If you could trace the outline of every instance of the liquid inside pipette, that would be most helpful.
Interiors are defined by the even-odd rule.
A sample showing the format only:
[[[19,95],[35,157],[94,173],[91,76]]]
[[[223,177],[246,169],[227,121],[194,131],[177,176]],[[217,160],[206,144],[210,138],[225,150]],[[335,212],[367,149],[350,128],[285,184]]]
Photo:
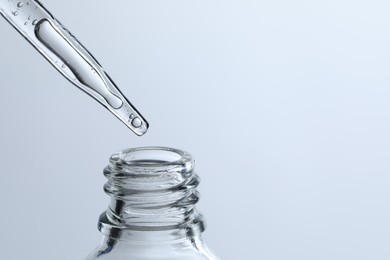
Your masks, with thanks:
[[[88,51],[68,30],[45,9],[41,3],[35,0],[24,1],[4,0],[0,0],[0,14],[28,41],[66,78],[75,85],[98,101],[110,111],[136,134],[140,136],[146,133],[148,129],[148,123],[123,94],[96,60]]]
[[[86,87],[96,92],[96,94],[101,96],[113,109],[118,109],[122,106],[123,102],[120,98],[113,94],[108,88],[108,82],[105,81],[99,71],[97,71],[93,64],[74,48],[71,42],[69,42],[48,20],[44,19],[36,24],[35,32],[38,39],[49,49],[56,54],[63,64],[62,69],[68,67],[73,74],[74,75],[73,80],[78,81],[77,83],[82,84]]]

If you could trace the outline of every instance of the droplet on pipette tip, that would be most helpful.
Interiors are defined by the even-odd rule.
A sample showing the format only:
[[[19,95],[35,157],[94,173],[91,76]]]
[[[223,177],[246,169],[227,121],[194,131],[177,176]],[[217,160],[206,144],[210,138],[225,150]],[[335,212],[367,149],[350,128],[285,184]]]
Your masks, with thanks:
[[[24,25],[27,25],[28,23],[29,22],[25,22]]]
[[[65,68],[67,66],[64,64],[60,67]]]
[[[15,17],[16,16],[18,15],[18,11],[12,11],[12,13]]]
[[[33,26],[37,25],[38,21],[38,20],[35,19],[32,23],[32,25],[35,25]]]
[[[28,18],[28,20],[31,20],[31,14]]]
[[[131,123],[133,127],[134,126],[136,128],[138,128],[142,126],[142,120],[141,122],[140,118],[136,117],[134,118],[133,118]]]
[[[19,2],[17,5],[17,7],[21,8],[22,6],[23,8],[23,2]]]

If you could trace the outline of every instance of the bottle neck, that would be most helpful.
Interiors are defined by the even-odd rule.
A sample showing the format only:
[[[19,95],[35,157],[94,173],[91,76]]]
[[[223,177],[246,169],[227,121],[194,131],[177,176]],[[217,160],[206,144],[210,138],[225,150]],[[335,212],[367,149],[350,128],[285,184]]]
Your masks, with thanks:
[[[107,242],[111,240],[144,243],[148,245],[166,243],[191,243],[198,238],[205,229],[205,225],[202,215],[197,212],[195,205],[199,199],[199,193],[195,190],[201,180],[194,172],[194,161],[189,154],[176,149],[156,147],[129,149],[113,155],[110,159],[110,164],[104,169],[104,174],[108,180],[104,187],[105,192],[110,196],[110,203],[108,209],[100,216],[98,228],[107,238]]]

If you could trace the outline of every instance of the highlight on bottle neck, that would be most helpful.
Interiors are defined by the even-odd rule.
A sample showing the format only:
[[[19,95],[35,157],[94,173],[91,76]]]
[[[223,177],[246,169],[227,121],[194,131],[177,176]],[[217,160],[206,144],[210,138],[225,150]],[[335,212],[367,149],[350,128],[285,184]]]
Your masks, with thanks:
[[[122,235],[125,231],[140,232],[148,231],[165,232],[189,232],[202,233],[205,228],[203,217],[197,212],[195,205],[199,199],[199,193],[195,190],[200,181],[194,170],[194,161],[191,155],[183,151],[171,148],[159,147],[144,147],[124,150],[111,156],[110,163],[104,170],[104,174],[108,181],[104,187],[105,192],[111,197],[110,205],[107,211],[101,215],[99,223],[99,230],[104,234],[111,236]]]

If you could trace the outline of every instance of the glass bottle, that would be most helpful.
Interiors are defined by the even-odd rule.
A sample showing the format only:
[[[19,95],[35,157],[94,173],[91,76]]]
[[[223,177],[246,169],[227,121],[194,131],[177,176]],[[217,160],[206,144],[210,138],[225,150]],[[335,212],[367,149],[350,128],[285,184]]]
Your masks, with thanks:
[[[195,190],[201,180],[194,172],[194,159],[187,153],[176,149],[160,147],[144,147],[125,150],[111,156],[110,163],[104,170],[104,174],[108,180],[104,187],[105,192],[110,196],[110,203],[107,211],[100,216],[98,228],[103,235],[103,240],[100,246],[89,255],[86,260],[200,260],[218,260],[208,249],[200,237],[205,228],[205,223],[202,215],[196,210],[195,205],[199,199],[199,193]]]

